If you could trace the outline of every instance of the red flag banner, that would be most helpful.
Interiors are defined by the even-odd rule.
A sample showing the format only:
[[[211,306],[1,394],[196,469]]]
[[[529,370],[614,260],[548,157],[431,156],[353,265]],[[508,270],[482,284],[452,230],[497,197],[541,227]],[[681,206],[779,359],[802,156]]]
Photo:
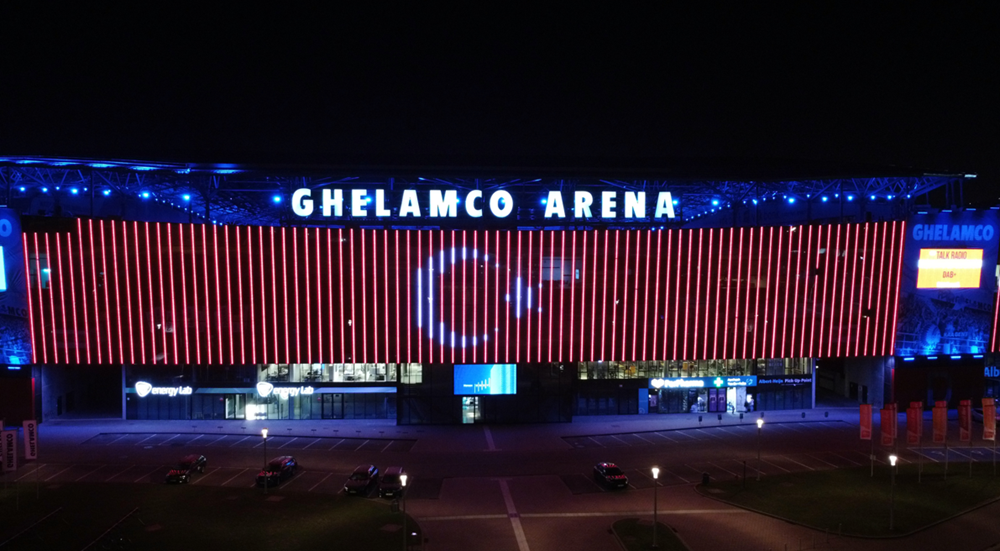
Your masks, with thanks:
[[[919,444],[920,440],[920,433],[919,420],[922,416],[922,411],[912,407],[907,410],[907,443],[911,445]]]
[[[872,440],[872,406],[869,404],[860,404],[860,438],[863,440]]]
[[[886,446],[892,446],[894,442],[892,422],[894,415],[892,408],[884,408],[880,410],[881,436],[881,445]]]
[[[994,400],[990,399],[990,404],[984,404],[983,411],[984,421],[983,419],[984,426],[983,439],[991,441],[996,439],[996,406],[991,402]]]
[[[960,441],[965,442],[969,442],[971,439],[971,400],[961,400],[958,411],[960,434]]]
[[[945,443],[947,436],[947,410],[945,404],[946,402],[938,401],[932,411],[932,416],[933,432],[932,441],[937,444],[941,444]]]

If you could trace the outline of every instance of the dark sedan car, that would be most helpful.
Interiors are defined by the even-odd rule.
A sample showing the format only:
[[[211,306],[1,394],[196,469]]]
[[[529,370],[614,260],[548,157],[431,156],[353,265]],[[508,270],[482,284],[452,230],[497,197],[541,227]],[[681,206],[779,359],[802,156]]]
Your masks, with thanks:
[[[345,484],[344,489],[346,493],[353,495],[360,495],[367,496],[370,492],[372,488],[378,481],[379,469],[373,465],[358,465]]]
[[[628,479],[621,469],[613,463],[603,462],[596,464],[593,471],[595,480],[612,488],[626,488],[628,485]]]
[[[404,488],[402,482],[402,477],[405,473],[401,467],[388,467],[383,474],[379,483],[379,496],[383,498],[397,498],[402,495]]]
[[[169,471],[166,476],[166,483],[189,483],[194,472],[204,473],[208,461],[204,455],[192,454],[181,458],[177,466]]]
[[[275,486],[294,475],[297,470],[298,464],[295,458],[291,456],[281,456],[273,459],[263,468],[256,478],[256,484],[263,487],[265,483],[269,486]]]

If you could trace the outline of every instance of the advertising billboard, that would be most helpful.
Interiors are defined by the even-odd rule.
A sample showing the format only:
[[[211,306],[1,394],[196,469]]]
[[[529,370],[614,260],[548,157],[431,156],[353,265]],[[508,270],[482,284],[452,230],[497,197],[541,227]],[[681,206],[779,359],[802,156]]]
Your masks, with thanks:
[[[19,217],[15,210],[0,207],[0,364],[13,366],[31,363],[30,352],[31,345],[25,270],[24,247]],[[47,281],[48,267],[47,258],[33,258],[35,265],[46,276],[43,281]]]
[[[895,354],[899,356],[950,354],[977,354],[986,352],[990,333],[994,296],[996,290],[997,242],[1000,235],[1000,217],[996,210],[966,210],[961,212],[948,212],[915,215],[908,221],[900,288],[899,321],[897,327]]]
[[[493,395],[516,394],[516,364],[460,364],[454,366],[454,395]]]

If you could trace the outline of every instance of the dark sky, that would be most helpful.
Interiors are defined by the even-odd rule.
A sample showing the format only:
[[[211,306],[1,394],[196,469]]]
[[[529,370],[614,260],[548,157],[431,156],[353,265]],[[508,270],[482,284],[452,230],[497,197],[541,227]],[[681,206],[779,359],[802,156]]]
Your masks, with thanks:
[[[931,9],[907,5],[850,10],[835,3],[703,8],[648,11],[598,11],[578,5],[552,11],[499,9],[437,12],[391,9],[366,11],[233,4],[227,9],[162,3],[159,9],[136,3],[84,2],[82,6],[48,14],[5,6],[0,41],[0,153],[143,158],[211,162],[442,164],[667,164],[688,158],[723,159],[809,160],[840,165],[892,165],[980,173],[975,185],[985,200],[996,203],[1000,181],[998,11],[993,4],[946,3]]]

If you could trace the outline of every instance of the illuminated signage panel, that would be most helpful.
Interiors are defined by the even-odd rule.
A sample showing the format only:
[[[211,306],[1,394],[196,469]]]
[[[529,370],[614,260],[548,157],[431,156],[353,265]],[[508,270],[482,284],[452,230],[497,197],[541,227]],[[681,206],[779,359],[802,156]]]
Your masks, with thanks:
[[[917,289],[934,288],[979,288],[981,276],[983,264],[983,249],[921,249],[919,253]]]

